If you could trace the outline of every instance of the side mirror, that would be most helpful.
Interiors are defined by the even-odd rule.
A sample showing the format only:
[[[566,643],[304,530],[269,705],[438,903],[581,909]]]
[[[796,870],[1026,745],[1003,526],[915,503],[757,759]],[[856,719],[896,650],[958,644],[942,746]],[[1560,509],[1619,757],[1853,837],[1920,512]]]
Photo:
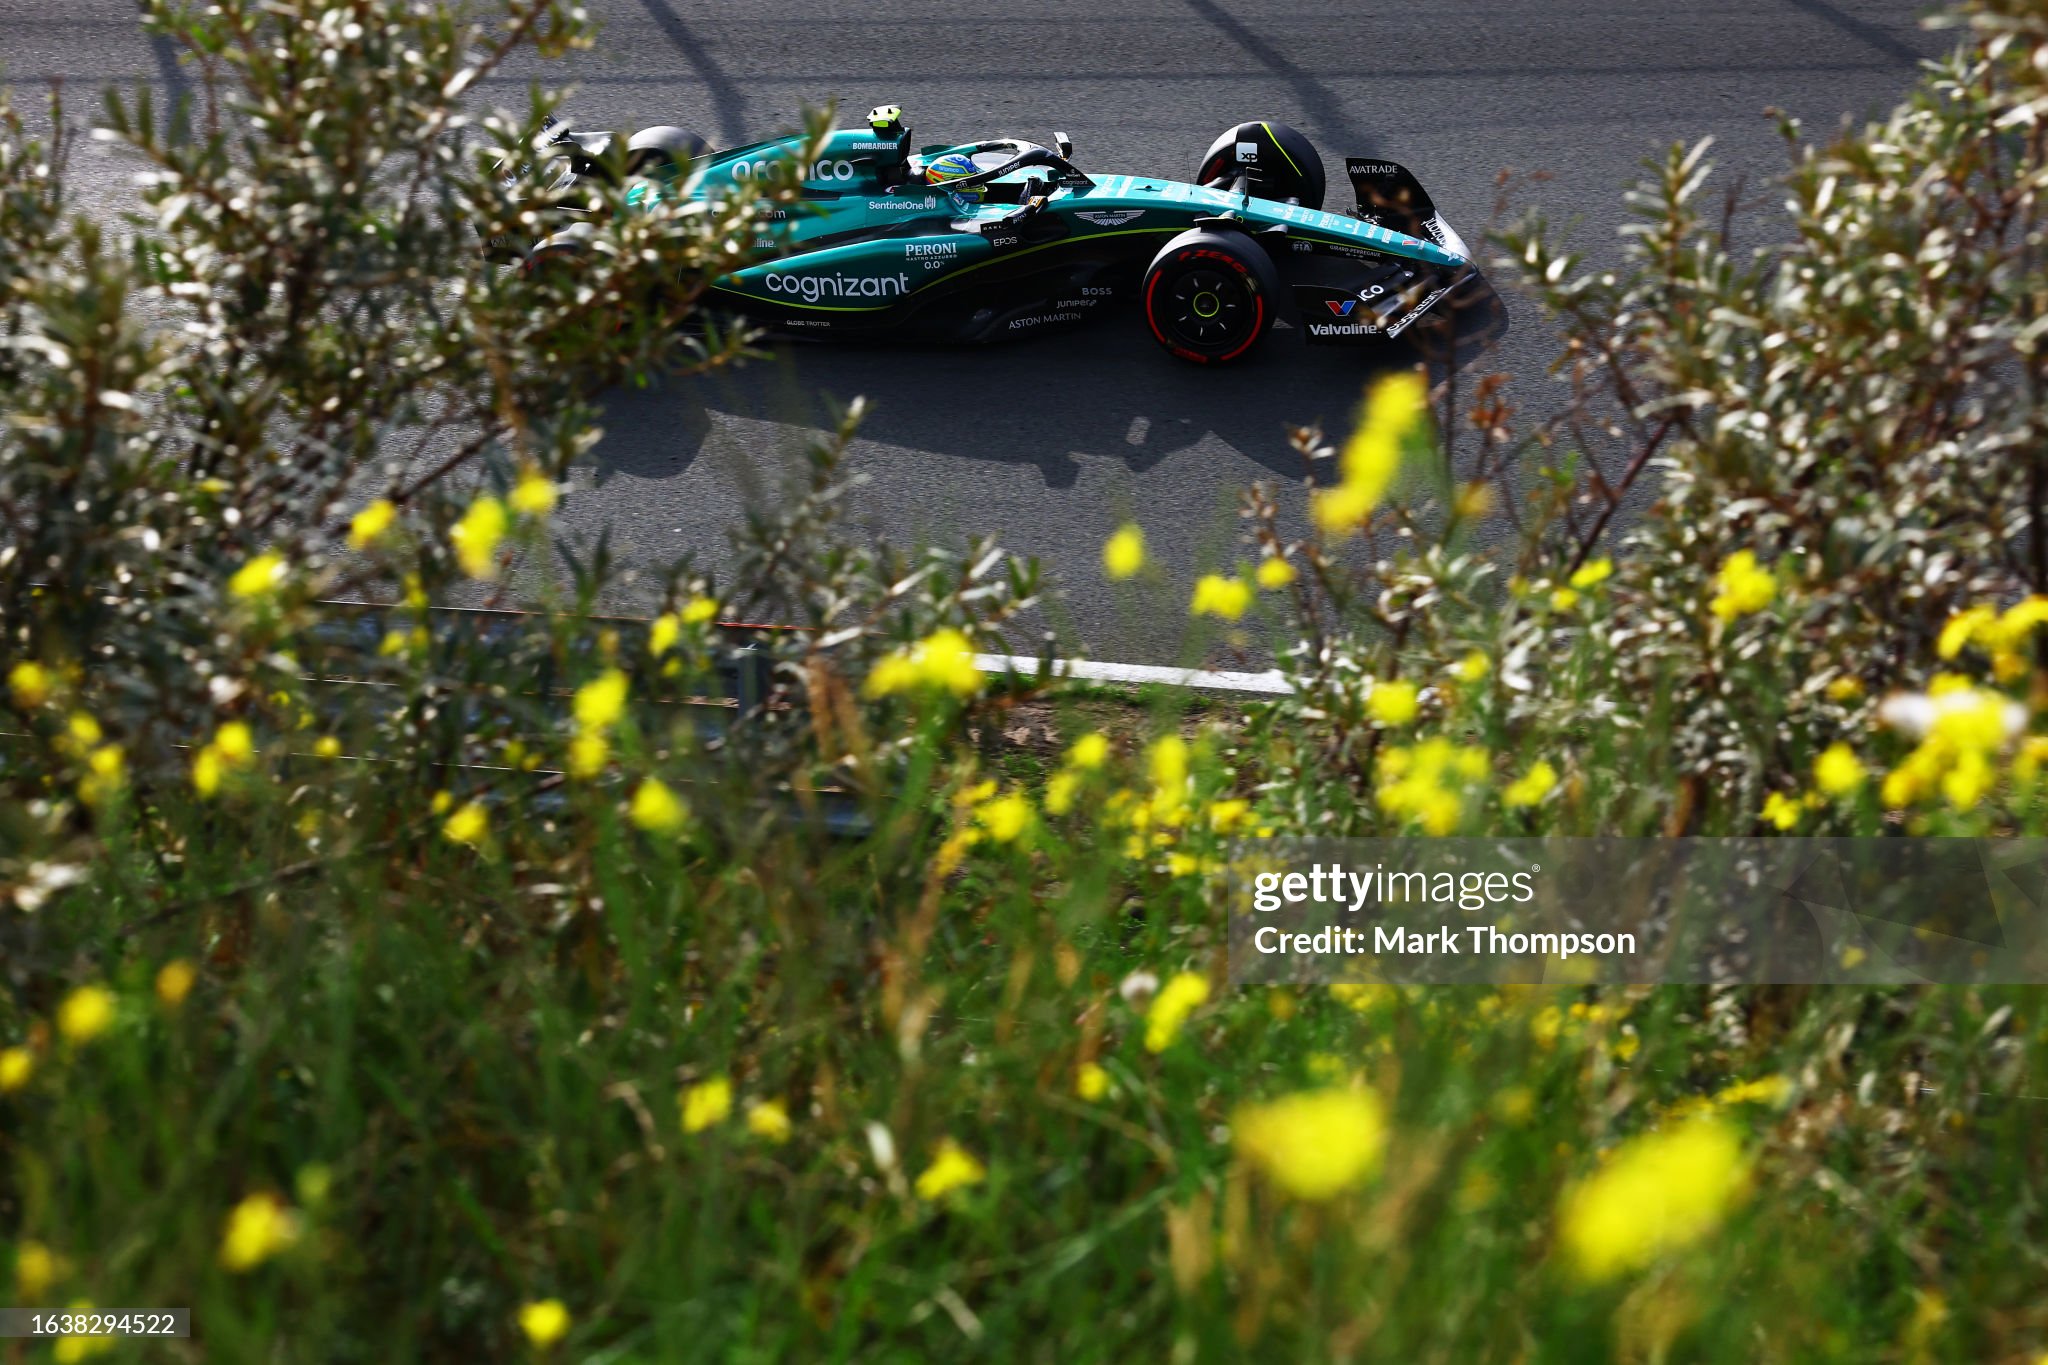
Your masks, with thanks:
[[[1065,132],[1055,131],[1054,136],[1055,148],[1062,158],[1071,159],[1074,148],[1070,137]]]

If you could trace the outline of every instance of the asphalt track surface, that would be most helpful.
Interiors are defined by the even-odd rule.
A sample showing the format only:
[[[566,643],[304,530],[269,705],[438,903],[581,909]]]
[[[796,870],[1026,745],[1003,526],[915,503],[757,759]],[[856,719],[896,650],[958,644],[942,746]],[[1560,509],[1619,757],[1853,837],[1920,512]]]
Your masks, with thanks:
[[[1494,211],[1499,171],[1548,173],[1516,199],[1578,223],[1578,239],[1611,257],[1627,184],[1671,141],[1714,134],[1721,176],[1769,177],[1785,160],[1765,107],[1782,106],[1818,131],[1889,107],[1950,38],[1920,29],[1918,0],[1448,0],[1422,5],[1343,0],[584,0],[604,28],[595,51],[511,72],[486,93],[515,104],[531,78],[575,84],[571,115],[584,128],[682,124],[724,146],[791,128],[802,105],[835,101],[848,119],[881,102],[903,105],[919,142],[1070,133],[1085,168],[1185,177],[1215,134],[1246,117],[1280,119],[1306,132],[1332,170],[1332,207],[1341,207],[1341,158],[1366,153],[1407,164],[1475,247]],[[1185,366],[1157,350],[1133,312],[1073,333],[978,350],[791,347],[738,375],[614,395],[592,466],[575,477],[560,518],[575,537],[608,527],[624,561],[655,566],[689,550],[715,566],[747,500],[770,497],[830,399],[866,395],[872,408],[852,463],[869,481],[853,501],[855,518],[903,543],[956,543],[983,531],[1043,561],[1064,592],[1048,617],[1092,657],[1129,663],[1263,666],[1258,648],[1242,655],[1189,638],[1186,605],[1194,576],[1244,558],[1235,500],[1253,479],[1279,481],[1297,512],[1306,499],[1284,428],[1314,421],[1341,435],[1374,362],[1357,351],[1308,348],[1280,332],[1251,365],[1216,372]],[[167,44],[146,38],[124,0],[0,0],[0,65],[20,96],[53,75],[71,84],[75,118],[96,108],[79,87],[145,81],[178,89],[187,82]],[[1483,368],[1517,375],[1512,396],[1531,415],[1556,403],[1551,331],[1510,293],[1513,330]],[[1106,585],[1099,570],[1101,541],[1126,518],[1145,526],[1158,574],[1140,585]]]

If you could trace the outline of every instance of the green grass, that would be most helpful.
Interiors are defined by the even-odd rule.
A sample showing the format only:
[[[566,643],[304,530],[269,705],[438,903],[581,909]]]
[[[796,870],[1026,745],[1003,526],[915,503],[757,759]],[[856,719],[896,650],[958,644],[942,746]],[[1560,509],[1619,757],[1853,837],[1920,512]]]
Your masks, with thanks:
[[[2044,1045],[2039,991],[1385,990],[1357,1000],[1222,985],[1219,923],[1197,878],[1168,878],[1106,852],[1098,812],[1044,822],[1032,849],[983,844],[951,879],[932,872],[946,804],[908,802],[857,845],[729,819],[700,791],[700,822],[679,846],[649,841],[594,798],[556,828],[511,833],[490,858],[431,841],[394,861],[348,832],[344,811],[368,791],[340,780],[286,808],[253,789],[219,809],[167,795],[159,809],[176,862],[119,841],[92,881],[38,912],[40,974],[0,1025],[0,1044],[32,1040],[35,1074],[0,1104],[0,1268],[38,1241],[68,1264],[37,1302],[192,1308],[192,1340],[119,1348],[108,1360],[517,1360],[521,1303],[559,1297],[574,1319],[559,1360],[2031,1360],[2048,1342],[2040,1285],[2042,1152],[2030,1090]],[[1780,1099],[1709,1106],[1755,1161],[1751,1187],[1696,1241],[1608,1282],[1586,1283],[1559,1248],[1559,1198],[1611,1150],[1735,1082],[1787,1077]],[[1384,1105],[1388,1135],[1379,1167],[1326,1204],[1290,1198],[1231,1136],[1243,1105],[1324,1087],[1359,1087]],[[1162,1053],[1146,1049],[1144,1013],[1118,993],[1133,971],[1210,976],[1211,996]],[[303,1220],[297,1242],[239,1274],[220,1261],[230,1210],[268,1192]],[[84,1044],[52,1031],[66,990],[92,981],[118,993],[115,1025]],[[987,1179],[932,1201],[912,1187],[947,1138],[982,1162]],[[678,1090],[723,1075],[739,1101],[728,1120],[686,1135]],[[153,976],[174,958],[199,964],[198,987],[175,1009],[156,998]],[[749,1136],[745,1107],[781,1100],[794,1124],[782,1145]],[[306,860],[305,810],[329,839],[318,874],[251,879]],[[1090,1102],[1074,1091],[1083,1060],[1105,1067],[1111,1092]],[[1060,717],[1093,725],[1121,718],[1093,697]]]

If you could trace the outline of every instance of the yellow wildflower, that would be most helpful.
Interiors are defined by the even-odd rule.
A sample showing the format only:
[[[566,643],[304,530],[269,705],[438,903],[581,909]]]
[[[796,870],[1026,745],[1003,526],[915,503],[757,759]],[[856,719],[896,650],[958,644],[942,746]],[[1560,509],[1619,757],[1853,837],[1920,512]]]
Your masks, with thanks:
[[[1857,789],[1866,779],[1865,769],[1848,744],[1837,741],[1821,753],[1816,760],[1814,767],[1815,784],[1820,791],[1829,796],[1843,796]]]
[[[602,772],[608,760],[609,748],[606,740],[601,734],[589,733],[573,736],[568,747],[566,767],[570,775],[586,781]]]
[[[56,1337],[51,1357],[55,1365],[77,1365],[81,1362],[108,1353],[116,1348],[118,1338],[102,1335],[67,1334]],[[94,1305],[90,1299],[76,1299],[65,1305],[65,1311],[75,1316],[90,1315],[94,1310]]]
[[[1550,595],[1550,604],[1553,610],[1560,612],[1568,612],[1576,606],[1580,595],[1576,590],[1569,588],[1557,588]]]
[[[2017,648],[2025,643],[2025,638],[2033,629],[2048,623],[2048,596],[2038,595],[2029,596],[1999,616],[1994,637],[2002,648]]]
[[[1082,1099],[1091,1102],[1099,1100],[1106,1095],[1110,1087],[1110,1077],[1105,1068],[1095,1062],[1085,1062],[1077,1069],[1074,1085],[1076,1095]]]
[[[970,826],[957,829],[943,842],[933,859],[932,868],[936,876],[949,877],[958,869],[966,854],[981,839],[981,831]]]
[[[36,1303],[47,1290],[63,1274],[64,1267],[59,1258],[43,1243],[30,1239],[18,1243],[15,1258],[15,1274],[19,1300],[24,1303]]]
[[[1391,986],[1374,983],[1337,983],[1328,987],[1328,995],[1333,999],[1358,1013],[1366,1013],[1377,1007],[1391,1005],[1397,998],[1397,994]]]
[[[1109,752],[1109,741],[1104,734],[1097,732],[1084,735],[1074,743],[1067,755],[1067,763],[1076,769],[1091,770],[1099,769],[1106,760]]]
[[[1208,813],[1210,828],[1219,834],[1228,835],[1250,821],[1251,805],[1247,800],[1233,798],[1217,801],[1210,806]]]
[[[998,843],[1014,842],[1031,828],[1034,814],[1030,800],[1021,793],[1013,791],[983,803],[975,812],[977,823]]]
[[[1207,615],[1230,621],[1239,621],[1253,601],[1253,590],[1240,578],[1209,574],[1197,580],[1190,605],[1190,614],[1196,616]]]
[[[1381,1102],[1369,1091],[1347,1088],[1333,1088],[1299,1093],[1240,1110],[1232,1123],[1233,1144],[1265,1175],[1293,1198],[1324,1202],[1372,1177],[1379,1169],[1387,1142],[1387,1126]]]
[[[1718,572],[1715,581],[1717,594],[1710,603],[1711,613],[1725,623],[1761,610],[1775,599],[1777,588],[1776,580],[1770,572],[1760,567],[1754,552],[1743,550],[1732,554]]]
[[[124,750],[116,743],[95,747],[87,756],[88,771],[79,783],[79,798],[88,806],[97,807],[102,805],[121,789],[126,778]]]
[[[2027,736],[2021,744],[2014,762],[2014,774],[2021,782],[2030,783],[2035,782],[2044,761],[2048,759],[2048,736]]]
[[[1402,371],[1380,380],[1370,391],[1361,420],[1340,455],[1338,485],[1318,491],[1311,506],[1317,523],[1324,531],[1344,535],[1356,529],[1390,491],[1400,471],[1403,444],[1426,417],[1427,388],[1422,376],[1412,371]]]
[[[209,798],[216,794],[222,780],[224,765],[217,750],[210,745],[201,749],[194,757],[191,774],[194,788],[202,798]]]
[[[1176,734],[1167,734],[1155,742],[1148,751],[1148,767],[1154,789],[1179,794],[1188,781],[1190,751],[1186,741]]]
[[[578,689],[573,698],[573,714],[579,730],[584,733],[600,733],[615,725],[622,716],[628,693],[628,679],[621,670],[611,669]]]
[[[1175,1040],[1189,1016],[1209,997],[1209,983],[1205,976],[1192,972],[1183,972],[1176,975],[1162,987],[1146,1012],[1145,1048],[1154,1054],[1162,1052]]]
[[[681,621],[687,625],[699,625],[711,622],[716,618],[721,608],[716,600],[706,597],[695,597],[685,604],[679,613]]]
[[[1898,809],[1915,804],[1927,794],[1938,773],[1928,771],[1929,765],[1921,761],[1929,747],[1923,745],[1896,768],[1887,773],[1880,788],[1880,801],[1888,809]]]
[[[1757,1103],[1776,1106],[1783,1104],[1792,1092],[1792,1082],[1784,1075],[1773,1075],[1753,1080],[1731,1084],[1718,1091],[1714,1097],[1715,1103],[1726,1105]]]
[[[485,495],[475,501],[451,530],[451,540],[462,568],[472,578],[489,579],[495,576],[495,556],[507,529],[508,517],[504,506],[495,496]]]
[[[1071,770],[1062,770],[1048,780],[1044,800],[1044,806],[1047,812],[1053,815],[1064,815],[1070,811],[1078,794],[1081,782],[1080,775]]]
[[[12,667],[8,675],[9,691],[16,705],[24,710],[33,710],[44,704],[52,690],[52,679],[48,670],[35,662],[21,662]]]
[[[1502,793],[1503,802],[1510,808],[1528,807],[1540,803],[1557,787],[1559,778],[1555,770],[1546,760],[1538,759],[1525,775],[1507,786]]]
[[[787,1141],[792,1131],[792,1122],[784,1104],[777,1100],[764,1100],[748,1106],[745,1118],[747,1130],[751,1135],[773,1144],[780,1144]]]
[[[1838,703],[1845,703],[1862,698],[1865,689],[1860,680],[1850,675],[1833,679],[1826,685],[1825,694],[1829,699]]]
[[[79,710],[68,717],[65,738],[61,742],[68,752],[75,754],[82,753],[99,743],[103,737],[102,728],[95,718],[88,713]]]
[[[348,540],[351,547],[359,551],[367,548],[385,535],[396,520],[397,507],[387,499],[377,499],[364,507],[351,518]]]
[[[943,629],[928,637],[921,647],[921,668],[928,684],[962,697],[973,695],[982,686],[982,674],[974,661],[971,646],[966,636],[958,630]]]
[[[112,992],[96,984],[74,989],[59,1006],[56,1020],[59,1032],[68,1041],[74,1044],[86,1044],[101,1036],[113,1023],[117,1001]]]
[[[343,746],[340,740],[333,736],[323,736],[315,741],[314,750],[316,756],[325,759],[332,759],[340,756],[343,751]]]
[[[2030,637],[2036,628],[2048,622],[2048,596],[2034,595],[2018,603],[1977,632],[1977,636],[1991,649],[1994,676],[2001,682],[2012,683],[2025,676],[2031,667],[2026,651]]]
[[[1943,661],[1953,661],[1973,639],[1979,637],[1997,622],[1997,613],[1991,606],[1978,605],[1953,615],[1943,627],[1937,639],[1936,652]]]
[[[1798,822],[1803,811],[1799,801],[1783,793],[1774,791],[1768,794],[1762,809],[1762,819],[1780,831],[1791,830]]]
[[[536,1349],[546,1351],[566,1335],[571,1324],[571,1315],[561,1300],[552,1298],[523,1304],[517,1312],[517,1322],[521,1331]]]
[[[1125,580],[1137,574],[1144,566],[1146,558],[1144,533],[1138,525],[1131,523],[1122,526],[1108,538],[1103,547],[1103,561],[1105,572],[1111,580]]]
[[[987,1174],[982,1164],[949,1137],[939,1143],[931,1163],[917,1178],[915,1187],[918,1197],[927,1201],[936,1201],[954,1191],[980,1183]]]
[[[942,628],[917,644],[901,648],[879,661],[870,673],[864,689],[871,698],[919,690],[949,692],[961,698],[970,697],[980,689],[983,679],[967,637],[955,628]]]
[[[212,746],[230,766],[246,767],[253,757],[254,750],[252,733],[247,725],[238,721],[228,723],[220,727],[212,741]]]
[[[1414,721],[1419,713],[1419,693],[1414,683],[1398,680],[1375,682],[1367,698],[1367,708],[1373,719],[1382,725],[1392,727],[1404,726]]]
[[[1988,753],[1998,750],[2024,721],[2015,719],[2020,713],[2014,703],[1994,690],[1966,688],[1947,690],[1940,695],[1931,734],[1959,749]]]
[[[1490,761],[1484,749],[1473,746],[1456,746],[1443,736],[1433,736],[1412,747],[1396,747],[1382,751],[1376,767],[1381,782],[1374,800],[1389,815],[1418,823],[1430,835],[1447,835],[1455,830],[1463,816],[1463,787],[1486,777]]]
[[[882,697],[915,690],[922,684],[922,672],[912,660],[913,650],[898,650],[878,660],[868,676],[864,689],[869,697]]]
[[[1612,575],[1613,567],[1611,559],[1601,558],[1586,563],[1570,576],[1569,582],[1571,588],[1579,590],[1589,590],[1608,579]]]
[[[629,817],[633,824],[652,833],[670,835],[680,832],[688,823],[690,812],[687,804],[657,779],[651,777],[643,780],[635,792],[629,807]]]
[[[1966,750],[1956,754],[1952,765],[1941,779],[1941,789],[1945,798],[1958,810],[1971,810],[1988,795],[1995,782],[1994,771],[1982,751]]]
[[[966,786],[955,792],[952,798],[954,804],[959,807],[970,807],[993,799],[1001,787],[998,781],[991,778]]]
[[[663,614],[651,623],[649,633],[649,652],[659,658],[673,648],[680,634],[680,621],[674,614]]]
[[[1749,1167],[1735,1130],[1714,1119],[1697,1119],[1673,1129],[1647,1134],[1624,1145],[1600,1169],[1568,1189],[1559,1209],[1561,1242],[1576,1271],[1587,1280],[1603,1280],[1649,1265],[1664,1254],[1694,1244],[1710,1233],[1744,1192]]]
[[[1484,651],[1472,650],[1467,653],[1450,671],[1457,680],[1468,684],[1480,681],[1489,672],[1490,662]]]
[[[486,807],[475,801],[470,801],[454,811],[448,818],[443,827],[444,836],[452,842],[473,847],[480,846],[489,834],[489,817]]]
[[[256,1194],[243,1199],[230,1213],[223,1236],[220,1258],[223,1266],[231,1272],[244,1273],[297,1243],[301,1229],[299,1216],[274,1195]]]
[[[682,1130],[687,1134],[695,1134],[724,1121],[731,1114],[733,1093],[729,1078],[717,1076],[683,1089],[680,1098]]]
[[[0,1094],[18,1091],[25,1087],[31,1078],[35,1067],[33,1054],[26,1047],[14,1046],[0,1050]]]
[[[1271,591],[1283,590],[1297,580],[1297,572],[1285,558],[1275,555],[1264,558],[1255,572],[1256,581],[1261,588]]]
[[[264,552],[249,561],[233,574],[229,581],[229,590],[234,597],[245,599],[268,597],[282,586],[287,576],[287,565],[281,556],[274,552]]]
[[[539,470],[529,468],[507,496],[512,509],[519,514],[536,518],[547,516],[553,509],[558,499],[557,486]]]
[[[183,959],[174,959],[161,967],[155,978],[155,992],[158,999],[165,1008],[174,1010],[180,1007],[189,994],[196,981],[196,971],[190,962]]]

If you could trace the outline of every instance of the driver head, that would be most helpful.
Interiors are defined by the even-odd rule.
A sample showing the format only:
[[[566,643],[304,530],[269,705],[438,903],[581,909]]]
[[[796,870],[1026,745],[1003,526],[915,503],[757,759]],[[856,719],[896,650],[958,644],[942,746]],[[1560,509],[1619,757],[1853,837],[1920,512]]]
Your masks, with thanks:
[[[927,183],[938,186],[974,175],[979,169],[970,155],[958,152],[949,152],[931,159],[925,164],[924,172]]]

